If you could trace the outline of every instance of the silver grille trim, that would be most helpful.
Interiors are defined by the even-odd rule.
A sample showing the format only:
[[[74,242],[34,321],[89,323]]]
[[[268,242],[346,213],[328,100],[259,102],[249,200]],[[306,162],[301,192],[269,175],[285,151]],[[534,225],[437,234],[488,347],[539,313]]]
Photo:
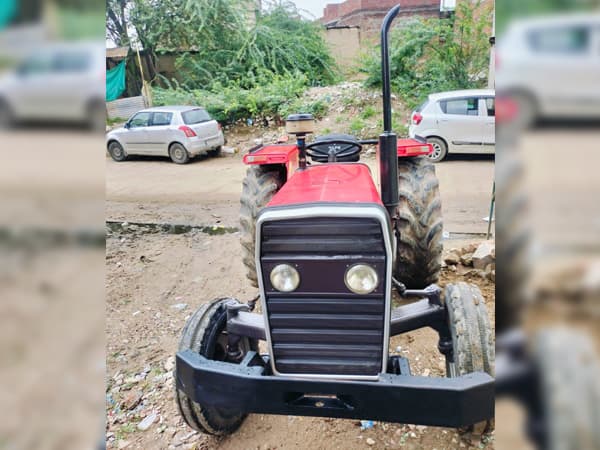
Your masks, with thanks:
[[[266,209],[259,215],[256,228],[256,249],[255,260],[263,315],[265,322],[265,328],[267,343],[271,357],[270,361],[272,370],[275,375],[298,378],[344,379],[363,380],[378,380],[380,376],[362,375],[303,374],[283,373],[277,371],[273,357],[274,353],[268,316],[267,302],[263,280],[261,262],[261,232],[263,223],[280,220],[317,217],[350,218],[369,218],[377,220],[381,226],[386,255],[386,265],[385,270],[386,276],[384,326],[383,333],[383,353],[381,373],[385,373],[387,369],[387,362],[389,350],[389,329],[391,306],[391,286],[393,251],[392,233],[387,212],[382,206],[376,204],[355,206],[347,204],[307,205],[301,205],[294,207],[289,207]]]

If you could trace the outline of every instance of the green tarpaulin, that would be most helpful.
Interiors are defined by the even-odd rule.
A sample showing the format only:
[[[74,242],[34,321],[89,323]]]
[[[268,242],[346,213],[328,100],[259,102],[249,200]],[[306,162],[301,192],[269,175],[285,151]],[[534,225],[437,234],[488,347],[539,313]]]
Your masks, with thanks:
[[[17,0],[2,0],[0,3],[0,29],[2,29],[13,19],[16,14],[17,10]]]
[[[126,64],[126,60],[124,60],[112,69],[106,72],[106,101],[112,101],[117,99],[124,91],[126,86],[125,82]]]

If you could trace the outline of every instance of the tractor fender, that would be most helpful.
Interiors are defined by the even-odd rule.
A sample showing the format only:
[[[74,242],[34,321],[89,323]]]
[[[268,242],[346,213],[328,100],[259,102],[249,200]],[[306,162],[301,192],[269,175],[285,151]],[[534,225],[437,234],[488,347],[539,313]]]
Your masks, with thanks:
[[[397,144],[397,151],[398,157],[411,157],[431,154],[433,152],[433,148],[431,144],[416,139],[412,139],[398,139]]]
[[[296,144],[272,144],[270,145],[259,145],[250,149],[248,153],[243,156],[243,162],[247,165],[282,165],[286,167],[286,171],[288,174],[294,172],[298,166],[298,148]]]

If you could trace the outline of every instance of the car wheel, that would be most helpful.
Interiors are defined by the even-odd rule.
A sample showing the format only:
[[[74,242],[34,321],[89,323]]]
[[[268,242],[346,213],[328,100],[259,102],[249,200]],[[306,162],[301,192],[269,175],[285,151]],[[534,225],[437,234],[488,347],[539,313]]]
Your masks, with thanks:
[[[112,141],[114,142],[111,142],[108,148],[109,153],[113,160],[118,161],[116,162],[121,162],[126,160],[128,155],[127,154],[121,145],[117,142]]]
[[[222,147],[220,146],[216,148],[208,151],[208,155],[214,157],[221,155]]]
[[[169,151],[169,155],[172,161],[177,164],[186,164],[190,158],[189,154],[185,148],[180,144],[175,143],[170,146]]]
[[[436,162],[440,162],[446,158],[447,152],[447,145],[442,139],[434,137],[427,138],[427,142],[431,144],[433,148],[433,151],[428,157],[431,161]]]
[[[99,132],[105,132],[107,123],[106,118],[106,108],[105,104],[101,103],[95,103],[88,109],[88,126],[92,131]]]
[[[0,104],[0,130],[4,130],[10,128],[13,124],[13,117],[12,112],[10,108],[3,100]]]

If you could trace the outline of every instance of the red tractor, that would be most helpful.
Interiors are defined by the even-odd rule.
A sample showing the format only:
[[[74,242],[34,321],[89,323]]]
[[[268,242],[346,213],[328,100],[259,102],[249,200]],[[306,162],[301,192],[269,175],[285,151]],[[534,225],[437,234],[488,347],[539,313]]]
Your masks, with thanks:
[[[230,297],[214,300],[195,312],[186,324],[176,357],[176,399],[181,414],[192,429],[219,436],[236,431],[248,413],[258,413],[364,419],[438,426],[463,427],[492,419],[494,412],[494,337],[481,292],[474,286],[462,283],[441,289],[436,284],[440,270],[442,226],[440,201],[435,171],[427,156],[432,150],[429,144],[416,140],[399,140],[392,130],[388,49],[388,30],[400,7],[393,8],[386,16],[381,29],[384,129],[377,142],[360,141],[350,135],[324,135],[307,144],[305,137],[313,131],[314,121],[308,113],[288,116],[287,132],[296,136],[297,143],[257,146],[243,157],[249,168],[243,187],[241,215],[243,258],[250,279],[259,289],[259,297],[244,303]],[[439,335],[438,349],[446,358],[447,378],[412,376],[408,359],[389,353],[390,337],[425,327],[433,328]],[[378,143],[380,186],[379,192],[366,165],[359,162],[362,145]],[[392,304],[393,287],[401,297],[419,299],[395,309]],[[265,341],[267,352],[259,353],[259,341]],[[259,298],[261,314],[252,312]]]

